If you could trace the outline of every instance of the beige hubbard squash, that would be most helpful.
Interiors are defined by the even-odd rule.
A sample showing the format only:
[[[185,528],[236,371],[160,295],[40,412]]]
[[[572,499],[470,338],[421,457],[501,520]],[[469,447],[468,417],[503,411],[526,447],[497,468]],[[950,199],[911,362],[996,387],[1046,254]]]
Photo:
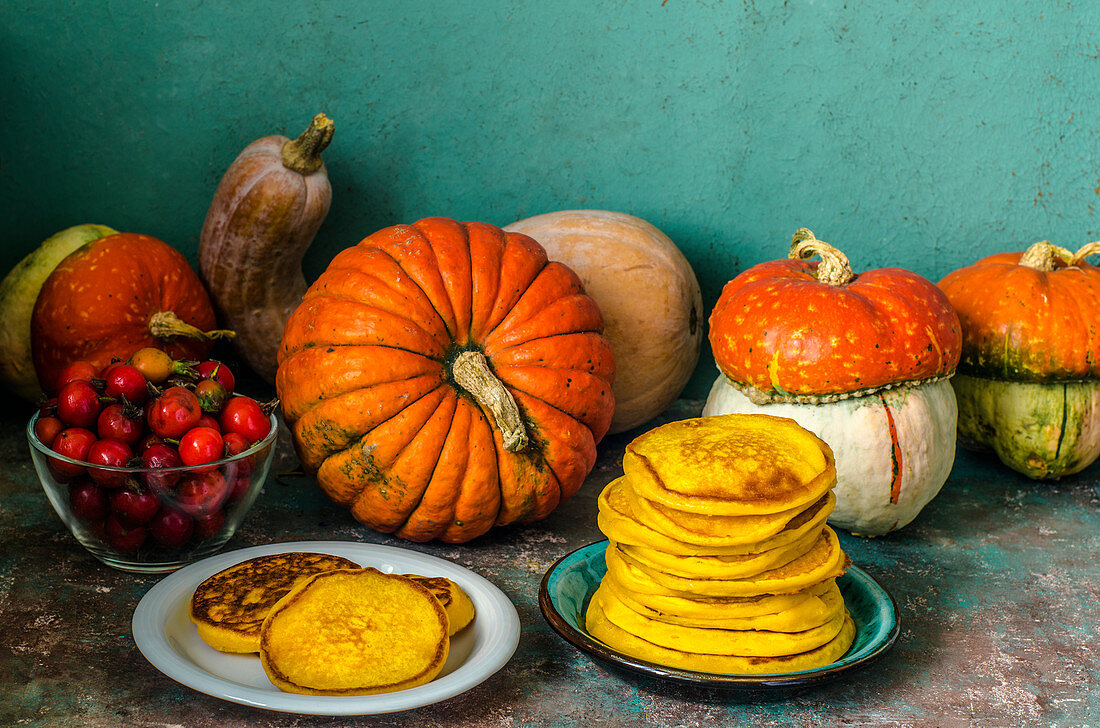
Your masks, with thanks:
[[[595,300],[604,318],[604,336],[609,342],[616,361],[616,376],[613,388],[616,406],[609,433],[623,432],[644,423],[661,413],[677,398],[689,380],[698,361],[703,335],[703,312],[700,286],[687,259],[668,236],[646,221],[632,215],[602,210],[567,210],[543,214],[517,221],[504,229],[532,237],[545,248],[551,260],[565,264],[579,276],[587,294]]]

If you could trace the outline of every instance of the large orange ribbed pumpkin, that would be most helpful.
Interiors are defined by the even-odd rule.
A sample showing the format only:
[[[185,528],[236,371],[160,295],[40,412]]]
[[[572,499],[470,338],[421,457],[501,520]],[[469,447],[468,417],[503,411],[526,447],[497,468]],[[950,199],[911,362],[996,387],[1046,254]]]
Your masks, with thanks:
[[[325,493],[369,527],[412,540],[468,541],[496,525],[542,519],[578,489],[595,462],[595,447],[607,431],[614,409],[612,390],[614,363],[598,308],[569,267],[548,261],[545,251],[531,238],[486,224],[432,218],[386,228],[337,255],[308,291],[287,324],[280,349],[276,387],[303,466],[314,474]]]

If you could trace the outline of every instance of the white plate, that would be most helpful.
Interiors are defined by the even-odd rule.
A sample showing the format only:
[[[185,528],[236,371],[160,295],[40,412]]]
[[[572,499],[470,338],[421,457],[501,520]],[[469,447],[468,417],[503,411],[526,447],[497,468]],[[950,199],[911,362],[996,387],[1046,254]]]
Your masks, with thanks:
[[[160,581],[139,602],[132,620],[133,637],[140,651],[154,667],[183,685],[221,699],[275,711],[322,715],[357,715],[387,713],[424,706],[458,695],[483,682],[507,663],[519,643],[520,625],[515,607],[501,591],[483,577],[443,559],[395,547],[340,541],[285,542],[248,548],[214,556],[185,567]],[[188,615],[190,599],[196,586],[215,573],[252,557],[296,551],[335,554],[388,573],[413,573],[451,578],[467,592],[476,608],[473,623],[452,637],[448,659],[438,678],[424,685],[391,693],[361,696],[314,696],[280,692],[267,678],[256,655],[237,655],[218,652],[202,641]]]

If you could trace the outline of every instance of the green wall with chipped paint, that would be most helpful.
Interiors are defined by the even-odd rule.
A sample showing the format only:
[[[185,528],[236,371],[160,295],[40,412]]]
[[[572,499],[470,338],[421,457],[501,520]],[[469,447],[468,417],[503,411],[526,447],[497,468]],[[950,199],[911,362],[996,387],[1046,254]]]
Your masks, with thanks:
[[[336,139],[326,156],[334,189],[333,208],[305,263],[313,278],[337,251],[385,225],[437,214],[501,224],[553,209],[588,207],[625,211],[650,220],[679,243],[700,277],[708,310],[726,280],[751,264],[784,255],[792,230],[803,225],[847,251],[857,269],[901,265],[934,279],[980,256],[1046,238],[1071,248],[1100,237],[1095,208],[1100,195],[1100,7],[1096,3],[1020,0],[992,2],[855,0],[703,2],[684,0],[426,2],[202,0],[5,0],[0,9],[0,208],[5,224],[0,263],[5,270],[58,228],[91,221],[162,237],[194,259],[199,229],[220,174],[245,144],[266,133],[296,134],[317,110],[337,121]],[[687,394],[703,396],[715,370],[707,353]]]

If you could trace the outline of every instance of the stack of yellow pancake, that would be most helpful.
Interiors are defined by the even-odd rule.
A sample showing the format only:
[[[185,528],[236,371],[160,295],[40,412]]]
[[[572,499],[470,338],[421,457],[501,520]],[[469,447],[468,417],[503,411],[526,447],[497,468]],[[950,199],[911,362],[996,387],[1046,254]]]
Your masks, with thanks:
[[[670,423],[637,437],[627,448],[623,463],[625,475],[609,484],[599,498],[598,526],[611,541],[605,556],[608,571],[591,600],[585,619],[588,632],[620,652],[669,667],[730,674],[780,673],[809,669],[831,663],[849,650],[856,631],[835,581],[849,563],[826,519],[834,506],[835,465],[828,445],[792,420],[764,415],[725,415]]]

